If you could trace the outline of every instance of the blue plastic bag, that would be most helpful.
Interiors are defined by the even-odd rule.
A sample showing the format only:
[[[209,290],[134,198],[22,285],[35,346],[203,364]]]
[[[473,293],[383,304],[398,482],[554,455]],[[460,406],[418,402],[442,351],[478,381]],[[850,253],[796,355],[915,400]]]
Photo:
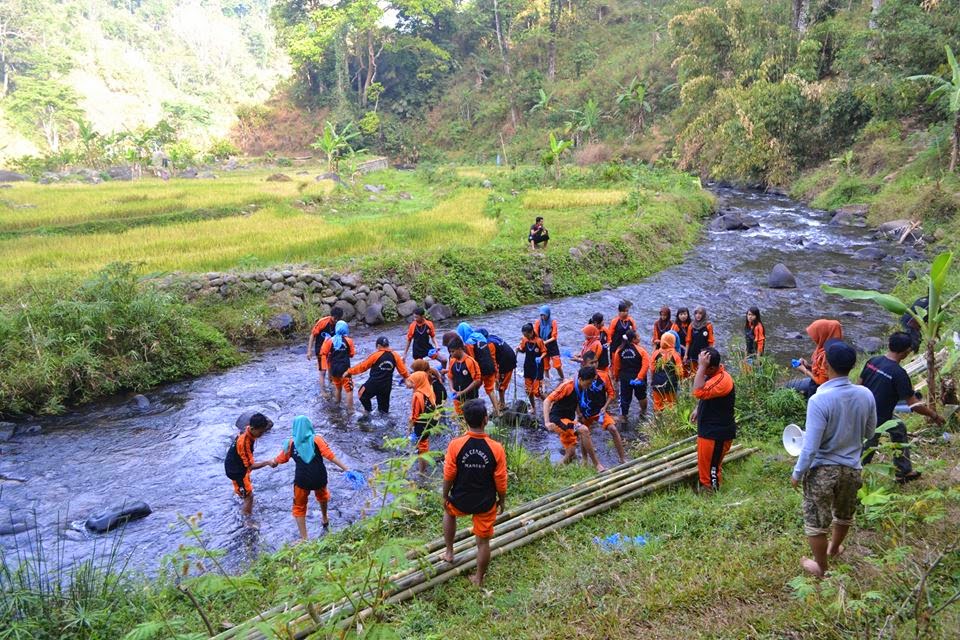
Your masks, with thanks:
[[[637,379],[632,379],[629,384],[633,387],[637,387],[641,386],[645,384],[645,380]]]
[[[354,470],[349,470],[344,473],[345,477],[354,490],[361,490],[367,486],[367,480],[362,472]]]
[[[623,550],[629,547],[638,547],[645,546],[649,540],[644,535],[630,536],[625,536],[618,532],[602,538],[598,536],[593,537],[593,542],[603,550],[609,552]]]
[[[793,368],[797,368],[801,366],[802,363],[800,359],[792,359],[791,361],[791,365]]]
[[[433,357],[437,355],[439,349],[433,348],[427,352],[427,356],[429,357]]]
[[[411,432],[409,436],[410,443],[413,445],[417,444],[419,440],[415,432]]]
[[[572,359],[573,355],[572,349],[568,348],[564,348],[560,350],[560,352],[563,357],[567,359]]]

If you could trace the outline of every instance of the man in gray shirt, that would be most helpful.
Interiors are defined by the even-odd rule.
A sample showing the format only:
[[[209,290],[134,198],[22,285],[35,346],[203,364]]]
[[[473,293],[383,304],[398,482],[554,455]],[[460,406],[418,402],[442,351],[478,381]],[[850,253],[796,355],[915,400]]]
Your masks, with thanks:
[[[823,577],[828,567],[828,557],[836,558],[842,551],[841,544],[852,524],[857,503],[857,492],[861,484],[861,458],[864,442],[874,435],[877,418],[875,400],[869,389],[851,383],[848,377],[856,362],[856,352],[850,345],[838,340],[831,340],[825,347],[828,381],[821,385],[808,403],[803,447],[790,481],[796,488],[802,481],[804,530],[814,557],[801,559],[802,568],[818,577]],[[832,536],[828,544],[827,536],[832,525]]]

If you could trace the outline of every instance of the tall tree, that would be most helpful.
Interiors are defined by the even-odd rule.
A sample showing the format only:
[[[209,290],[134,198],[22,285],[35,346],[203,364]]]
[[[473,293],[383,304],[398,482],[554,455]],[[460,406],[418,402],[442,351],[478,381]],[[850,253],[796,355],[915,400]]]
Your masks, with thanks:
[[[811,0],[793,0],[793,28],[801,35],[805,33],[810,25],[811,17]]]
[[[62,139],[66,131],[70,130],[74,127],[77,120],[83,118],[83,111],[78,105],[78,99],[73,90],[57,81],[26,77],[21,77],[17,83],[17,90],[6,99],[6,112],[27,136],[40,134],[51,152],[58,153],[61,148]]]
[[[562,0],[549,0],[549,30],[548,53],[547,76],[549,80],[554,80],[556,76],[556,65],[557,59],[556,41],[562,7]]]
[[[928,74],[910,77],[911,80],[925,80],[934,82],[936,86],[929,95],[928,100],[932,103],[943,101],[946,105],[947,111],[951,114],[953,119],[951,140],[952,145],[949,169],[951,173],[955,171],[960,160],[960,66],[950,45],[944,45],[952,78],[948,80],[940,76]]]
[[[35,19],[43,14],[41,7],[33,0],[1,0],[0,5],[0,99],[9,93],[15,72],[26,63],[25,57],[29,56],[31,47],[35,46],[36,33],[30,18]]]

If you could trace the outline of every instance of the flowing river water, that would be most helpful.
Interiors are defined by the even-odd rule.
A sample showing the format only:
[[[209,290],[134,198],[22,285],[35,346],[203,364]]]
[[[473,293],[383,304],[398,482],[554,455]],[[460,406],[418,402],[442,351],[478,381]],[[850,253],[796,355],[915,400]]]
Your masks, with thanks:
[[[35,420],[0,447],[0,519],[35,519],[38,528],[0,538],[8,562],[31,551],[38,541],[68,563],[113,547],[136,568],[153,573],[162,559],[186,541],[177,517],[201,513],[204,534],[212,548],[226,550],[229,566],[240,567],[259,552],[273,550],[297,538],[291,514],[293,463],[254,471],[255,505],[251,520],[242,518],[221,461],[236,432],[234,421],[245,409],[262,409],[277,425],[257,442],[257,458],[273,457],[287,441],[293,416],[307,414],[340,458],[351,468],[367,469],[388,456],[382,440],[405,435],[410,393],[404,388],[394,388],[391,415],[367,420],[347,415],[318,394],[315,364],[306,360],[304,343],[260,352],[249,363],[224,372],[166,386],[149,393],[151,407],[141,411],[126,397],[87,406],[61,417]],[[761,307],[767,331],[767,353],[782,363],[812,351],[809,339],[789,337],[820,316],[841,319],[847,338],[856,343],[883,333],[891,318],[868,305],[826,296],[818,289],[821,282],[856,288],[886,288],[894,282],[904,251],[865,228],[829,225],[830,216],[781,196],[717,188],[726,209],[751,215],[761,223],[750,231],[706,232],[683,262],[637,284],[551,302],[554,317],[558,320],[561,346],[577,349],[581,341],[580,329],[595,310],[603,312],[608,322],[622,299],[630,300],[648,350],[650,329],[661,305],[708,308],[721,352],[741,337],[744,313],[751,304]],[[150,517],[128,524],[121,533],[93,534],[83,530],[82,520],[105,506],[136,500],[144,500],[154,509]],[[330,522],[335,530],[357,519],[369,494],[353,492],[341,474],[330,473]],[[520,340],[520,325],[537,317],[536,305],[465,319],[513,342]],[[355,329],[359,357],[373,350],[376,336],[386,335],[401,351],[405,342],[405,326]],[[522,432],[527,448],[560,458],[558,440],[541,429]],[[766,287],[767,273],[781,261],[798,277],[798,289],[774,290]],[[856,250],[878,245],[893,255],[882,261],[857,259]],[[615,462],[610,437],[599,433],[594,439],[604,464]],[[307,523],[312,536],[320,533],[318,506],[311,500]],[[437,324],[438,334],[455,327],[460,318]],[[623,432],[628,442],[638,436],[636,425]],[[433,440],[432,448],[446,447],[447,436]],[[576,366],[567,362],[568,376]]]

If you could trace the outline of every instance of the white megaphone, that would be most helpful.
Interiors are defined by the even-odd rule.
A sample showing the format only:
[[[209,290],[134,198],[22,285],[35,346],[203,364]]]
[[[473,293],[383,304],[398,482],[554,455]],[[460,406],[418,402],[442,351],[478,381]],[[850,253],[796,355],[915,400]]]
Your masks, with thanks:
[[[805,433],[797,424],[788,424],[783,431],[782,439],[783,445],[789,455],[798,457],[802,450]]]

